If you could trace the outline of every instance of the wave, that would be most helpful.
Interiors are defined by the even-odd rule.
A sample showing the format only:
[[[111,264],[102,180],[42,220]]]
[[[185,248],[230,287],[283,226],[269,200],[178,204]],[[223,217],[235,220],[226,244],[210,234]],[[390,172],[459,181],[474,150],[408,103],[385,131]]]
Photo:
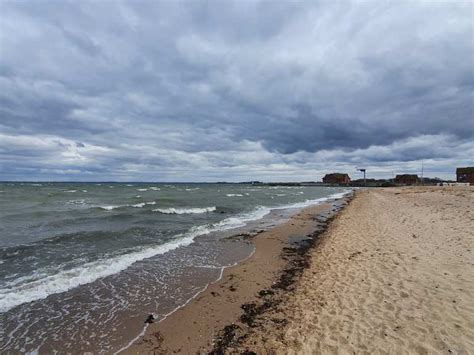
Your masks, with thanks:
[[[241,194],[235,193],[231,193],[233,194],[226,194],[227,197],[243,197],[243,195]]]
[[[50,275],[45,272],[38,271],[35,276],[29,276],[23,279],[27,281],[22,283],[17,279],[0,290],[0,313],[5,312],[21,304],[45,298],[52,294],[61,293],[82,285],[94,282],[98,279],[118,273],[126,269],[136,262],[191,244],[197,236],[236,228],[244,226],[251,221],[259,219],[269,213],[270,208],[259,207],[254,211],[225,219],[217,223],[191,227],[187,233],[177,235],[173,241],[163,244],[133,251],[129,253],[110,257],[87,263],[81,266]],[[108,208],[117,206],[104,206]],[[216,207],[208,207],[211,209]]]
[[[250,212],[227,218],[215,224],[204,233],[205,234],[212,232],[221,231],[242,227],[253,221],[259,220],[269,214],[272,210],[302,208],[332,200],[342,198],[353,190],[345,190],[345,191],[333,194],[326,197],[311,200],[307,200],[303,202],[289,204],[277,206],[260,206]]]
[[[140,208],[144,207],[146,205],[154,205],[157,203],[154,201],[150,201],[152,202],[144,202],[136,204],[130,205],[126,205],[126,207],[130,206],[128,207]]]
[[[70,205],[87,205],[87,203],[85,199],[79,199],[75,200],[70,200],[65,203],[65,204]]]
[[[154,212],[157,212],[165,214],[196,214],[212,212],[216,210],[216,206],[211,206],[213,207],[195,208],[173,208],[157,209],[153,209]]]
[[[154,205],[157,203],[154,201],[150,201],[152,202],[144,202],[136,204],[128,205],[130,204],[122,205],[115,205],[103,206],[99,206],[99,208],[103,209],[108,211],[121,208],[133,207],[134,208],[141,208],[145,206],[146,205]]]
[[[0,290],[0,312],[5,312],[19,305],[48,297],[49,295],[64,292],[74,288],[120,272],[126,269],[136,262],[191,244],[197,236],[243,227],[252,221],[259,220],[275,209],[303,208],[313,204],[321,203],[329,200],[341,198],[352,190],[348,190],[318,199],[297,203],[273,207],[261,206],[252,211],[227,218],[217,223],[192,227],[188,232],[176,235],[174,240],[160,245],[131,250],[127,253],[113,256],[106,256],[102,259],[84,264],[68,270],[63,270],[55,273],[37,270],[36,275],[31,275],[21,280],[16,279]],[[215,210],[215,206],[198,209],[180,209],[185,210]],[[105,209],[114,209],[122,206],[101,206]]]
[[[110,205],[108,206],[99,206],[99,208],[110,211],[111,210],[112,210],[123,207],[125,206],[115,205]]]
[[[136,262],[151,257],[168,252],[179,247],[191,244],[195,236],[192,232],[187,235],[183,235],[170,242],[153,247],[136,250],[129,253],[106,258],[84,264],[84,265],[67,270],[63,270],[58,273],[45,276],[44,273],[37,273],[44,276],[25,283],[18,284],[18,279],[13,286],[7,284],[7,288],[0,289],[0,312],[5,312],[21,304],[30,302],[48,297],[50,295],[64,292],[79,286],[93,282],[100,278],[106,277],[117,273],[126,269]]]
[[[269,209],[260,208],[249,213],[227,218],[218,223],[192,227],[187,233],[177,235],[173,241],[160,245],[136,250],[129,253],[110,257],[87,263],[81,266],[49,275],[45,272],[37,271],[35,275],[28,276],[22,280],[15,280],[0,291],[0,312],[4,312],[21,304],[45,298],[52,294],[61,293],[82,285],[94,282],[98,279],[112,275],[127,269],[135,262],[161,254],[165,253],[174,249],[191,244],[196,236],[208,234],[214,232],[223,231],[243,226],[250,221],[259,219],[268,213]]]
[[[273,208],[274,209],[287,209],[302,208],[310,206],[314,204],[317,204],[332,200],[338,199],[343,197],[351,192],[353,190],[345,190],[339,193],[335,193],[328,196],[316,199],[311,199],[301,202],[294,203],[280,206]]]

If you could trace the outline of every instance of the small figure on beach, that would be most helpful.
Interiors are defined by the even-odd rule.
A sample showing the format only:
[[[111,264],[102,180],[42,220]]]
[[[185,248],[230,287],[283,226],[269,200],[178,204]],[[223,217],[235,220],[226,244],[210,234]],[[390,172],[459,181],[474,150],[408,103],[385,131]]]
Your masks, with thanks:
[[[152,324],[150,323],[154,323],[155,318],[153,314],[149,314],[149,315],[145,321],[145,323]]]

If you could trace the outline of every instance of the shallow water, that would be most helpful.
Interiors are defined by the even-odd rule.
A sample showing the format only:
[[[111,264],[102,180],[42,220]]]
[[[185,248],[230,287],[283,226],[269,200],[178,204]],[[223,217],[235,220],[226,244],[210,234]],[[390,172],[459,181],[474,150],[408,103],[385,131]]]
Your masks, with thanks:
[[[29,351],[38,349],[47,353],[54,350],[95,351],[113,351],[120,348],[141,331],[145,316],[153,312],[159,319],[184,303],[209,283],[219,278],[222,268],[246,257],[252,252],[252,246],[242,241],[229,240],[223,237],[236,232],[236,228],[248,230],[266,228],[285,218],[288,212],[341,192],[341,188],[313,187],[276,187],[236,184],[66,183],[0,183],[0,350]],[[275,208],[283,213],[268,213]]]

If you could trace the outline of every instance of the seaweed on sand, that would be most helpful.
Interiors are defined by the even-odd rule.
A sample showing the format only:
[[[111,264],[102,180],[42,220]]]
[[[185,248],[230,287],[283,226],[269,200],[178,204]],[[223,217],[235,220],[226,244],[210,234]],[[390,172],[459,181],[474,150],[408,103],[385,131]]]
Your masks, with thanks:
[[[309,251],[317,246],[321,241],[321,235],[326,231],[338,212],[348,204],[352,199],[352,195],[344,200],[334,204],[332,212],[317,215],[314,219],[318,222],[318,228],[312,233],[306,236],[301,237],[297,243],[288,247],[283,248],[281,257],[286,261],[286,265],[276,282],[271,287],[271,289],[264,289],[258,292],[259,298],[254,302],[241,305],[243,313],[240,317],[241,326],[234,323],[225,327],[220,333],[215,342],[213,350],[209,353],[214,355],[228,353],[242,345],[243,341],[248,337],[251,332],[250,329],[258,327],[265,324],[265,322],[270,322],[284,326],[288,323],[287,318],[275,317],[275,313],[269,317],[264,314],[277,309],[278,305],[283,301],[288,292],[294,289],[296,283],[303,273],[305,269],[309,267],[311,262],[311,254]],[[256,354],[248,349],[239,352],[245,354]]]

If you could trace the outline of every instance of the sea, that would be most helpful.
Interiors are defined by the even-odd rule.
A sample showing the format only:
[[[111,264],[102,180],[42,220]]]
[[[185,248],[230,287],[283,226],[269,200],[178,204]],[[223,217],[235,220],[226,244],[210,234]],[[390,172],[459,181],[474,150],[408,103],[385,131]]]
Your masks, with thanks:
[[[241,233],[255,233],[275,226],[303,207],[341,197],[348,191],[343,188],[314,186],[271,186],[259,184],[123,183],[36,183],[0,182],[0,353],[10,352],[37,353],[72,352],[116,353],[126,348],[145,331],[145,319],[151,314],[159,321],[186,304],[213,282],[220,278],[224,269],[250,256],[254,247],[247,240],[229,237]]]

